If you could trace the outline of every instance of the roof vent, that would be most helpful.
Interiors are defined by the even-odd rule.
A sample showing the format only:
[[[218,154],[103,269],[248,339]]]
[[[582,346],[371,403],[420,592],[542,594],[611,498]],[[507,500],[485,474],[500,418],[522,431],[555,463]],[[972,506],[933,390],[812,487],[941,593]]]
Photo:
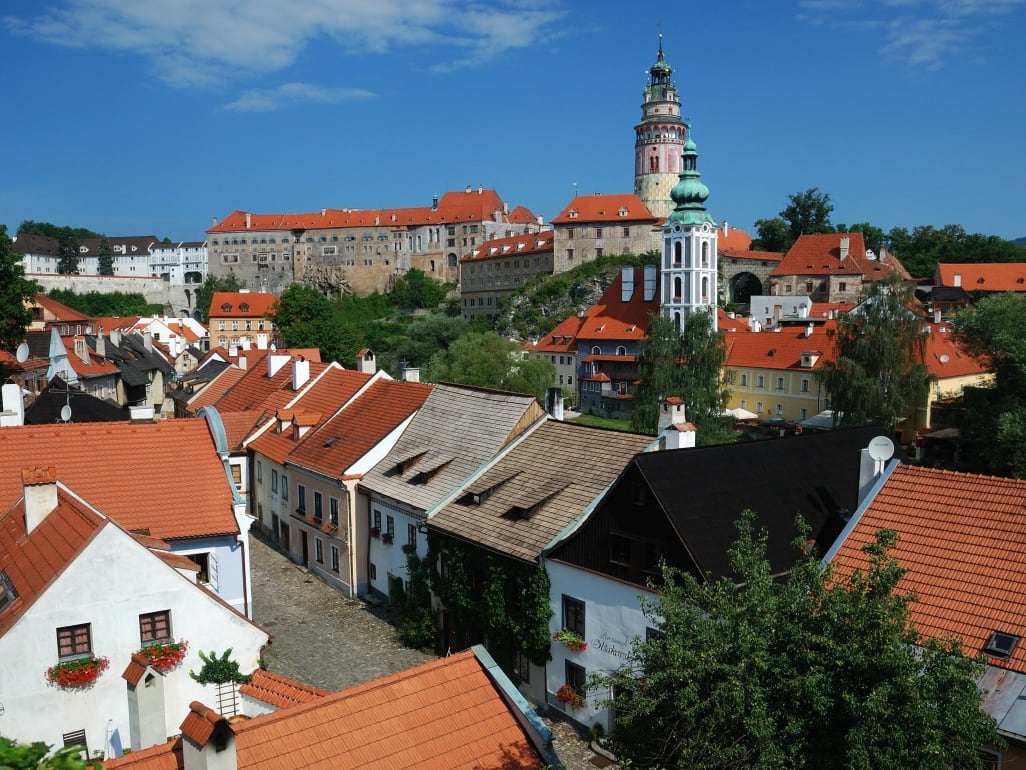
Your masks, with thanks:
[[[991,635],[983,649],[984,653],[990,656],[1006,659],[1010,658],[1013,651],[1019,641],[1019,637],[1015,635],[1003,632],[995,631]]]

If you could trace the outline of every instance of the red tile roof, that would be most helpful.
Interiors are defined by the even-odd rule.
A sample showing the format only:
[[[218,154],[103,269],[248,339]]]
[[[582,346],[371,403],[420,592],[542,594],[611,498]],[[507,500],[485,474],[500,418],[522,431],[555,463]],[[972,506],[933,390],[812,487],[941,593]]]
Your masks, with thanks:
[[[315,700],[327,694],[328,692],[258,668],[252,675],[249,682],[240,685],[239,690],[241,694],[268,704],[278,709],[286,708]]]
[[[204,419],[180,419],[148,423],[67,423],[37,426],[11,427],[0,430],[0,511],[22,496],[20,473],[25,466],[54,465],[61,481],[128,531],[145,531],[161,539],[170,540],[238,533],[238,527],[233,512],[233,490]],[[184,462],[188,465],[187,482],[178,470]]]
[[[901,465],[894,470],[838,549],[832,561],[841,576],[867,567],[868,557],[862,549],[882,527],[897,532],[898,542],[891,554],[907,572],[897,586],[900,592],[915,592],[918,599],[910,605],[912,621],[925,638],[940,638],[950,634],[962,638],[967,655],[979,653],[996,630],[1026,639],[1026,481]],[[988,663],[1026,673],[1026,644],[1021,640],[1008,660],[988,657]]]
[[[967,291],[1011,292],[1026,292],[1026,263],[980,263],[976,264],[954,263],[938,263],[936,276],[939,285],[949,287],[959,285]],[[960,278],[956,284],[956,274]]]
[[[244,377],[247,371],[234,366],[229,366],[216,376],[197,394],[189,401],[188,408],[190,413],[194,414],[206,406],[213,406],[224,394]]]
[[[534,234],[528,234],[485,241],[471,252],[461,258],[460,262],[477,261],[493,258],[514,257],[520,255],[548,252],[553,250],[554,231],[550,231]]]
[[[84,361],[75,351],[75,339],[85,339],[81,335],[62,337],[61,339],[66,349],[68,362],[73,371],[81,377],[101,376],[114,374],[119,371],[118,367],[107,359],[99,356],[87,345],[86,350],[88,362]]]
[[[928,329],[924,359],[927,367],[932,375],[941,380],[949,378],[985,374],[989,369],[986,364],[962,351],[954,339],[951,325],[947,323],[933,324],[924,324]]]
[[[659,274],[657,270],[655,290],[652,299],[646,302],[644,298],[644,273],[642,268],[635,268],[634,275],[635,287],[630,300],[626,303],[622,301],[622,272],[618,273],[599,301],[586,312],[577,337],[585,340],[636,341],[644,338],[650,317],[660,311]]]
[[[138,652],[131,656],[130,661],[125,670],[122,674],[122,678],[126,680],[133,687],[137,685],[145,672],[150,666],[150,660]]]
[[[816,326],[811,337],[805,338],[807,326],[784,326],[779,332],[773,331],[752,332],[746,319],[735,319],[721,329],[726,347],[725,366],[787,370],[801,370],[801,356],[804,351],[813,351],[821,356],[814,367],[803,369],[811,372],[820,369],[825,361],[832,360],[835,355],[834,343],[827,335],[827,330],[836,327],[836,321],[827,321],[825,325]]]
[[[0,518],[0,570],[6,573],[17,594],[17,598],[0,611],[0,635],[4,634],[66,568],[106,523],[105,519],[68,492],[63,485],[58,486],[57,507],[42,519],[31,532],[26,533],[24,502],[13,505],[21,496],[22,469],[32,464],[26,460],[14,467],[5,467],[2,473],[4,480],[12,477],[17,484],[17,496],[4,496],[0,510],[8,511]],[[18,428],[4,428],[1,432],[12,431]]]
[[[484,665],[471,651],[466,651],[279,711],[229,724],[234,732],[238,770],[297,770],[308,768],[343,770],[472,770],[476,768],[540,769],[546,763],[518,722]],[[175,750],[174,742],[106,762],[108,768],[143,770],[182,770],[166,760]],[[222,719],[202,704],[195,703],[181,729],[192,740],[205,743]]]
[[[274,356],[289,356],[290,360],[282,365],[272,376],[268,376],[270,358],[259,361],[252,369],[247,369],[244,375],[213,404],[219,411],[230,412],[253,410],[264,413],[274,409],[267,401],[272,395],[281,392],[294,396],[296,392],[292,390],[293,365],[299,357],[278,351]],[[321,374],[329,365],[310,361],[309,374],[311,379]]]
[[[538,217],[526,207],[522,205],[517,205],[509,214],[509,222],[513,224],[538,224]]]
[[[273,294],[262,292],[215,292],[211,299],[208,316],[213,317],[231,317],[261,319],[271,312],[277,299]]]
[[[307,436],[287,457],[288,463],[301,466],[333,478],[338,478],[421,406],[433,389],[433,385],[380,379],[322,426]]]
[[[584,323],[583,313],[582,316],[572,315],[559,324],[547,335],[535,343],[526,342],[521,346],[526,350],[542,353],[556,353],[577,352],[577,339],[580,330]]]
[[[721,252],[728,250],[735,250],[745,252],[750,251],[752,241],[752,237],[744,231],[738,228],[730,228],[725,222],[719,230],[717,238],[717,250]]]
[[[561,211],[559,215],[551,220],[553,224],[568,224],[592,222],[649,222],[655,224],[660,218],[652,214],[638,196],[631,194],[595,194],[577,196]],[[571,211],[576,211],[576,216],[571,216]]]
[[[51,319],[43,319],[49,322],[61,321],[74,322],[87,322],[91,320],[89,316],[66,305],[44,294],[37,294],[30,304],[38,306],[54,317]]]
[[[225,232],[303,230],[382,226],[417,226],[436,223],[480,221],[494,221],[495,212],[504,212],[507,206],[495,190],[471,190],[460,192],[446,192],[436,206],[382,209],[325,209],[317,212],[293,214],[250,214],[237,210],[206,232],[213,234]],[[508,216],[503,216],[503,221],[511,221]]]
[[[113,770],[117,768],[133,768],[133,770],[183,770],[184,766],[182,750],[182,737],[177,737],[171,741],[128,753],[119,758],[109,758],[104,761],[103,767]]]
[[[908,273],[893,255],[884,253],[873,259],[867,258],[863,234],[859,232],[801,235],[773,271],[772,276],[799,275],[861,275],[866,280],[878,280],[895,271],[904,279],[909,279]],[[849,241],[848,255],[843,261],[840,257],[841,240],[845,236]]]

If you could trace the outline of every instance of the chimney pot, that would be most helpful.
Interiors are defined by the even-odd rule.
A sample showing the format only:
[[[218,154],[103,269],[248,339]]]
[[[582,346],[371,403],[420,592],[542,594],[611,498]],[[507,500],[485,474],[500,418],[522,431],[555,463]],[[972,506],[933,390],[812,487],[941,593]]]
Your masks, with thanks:
[[[57,506],[57,479],[55,466],[25,468],[22,472],[25,513],[26,532],[31,533]]]

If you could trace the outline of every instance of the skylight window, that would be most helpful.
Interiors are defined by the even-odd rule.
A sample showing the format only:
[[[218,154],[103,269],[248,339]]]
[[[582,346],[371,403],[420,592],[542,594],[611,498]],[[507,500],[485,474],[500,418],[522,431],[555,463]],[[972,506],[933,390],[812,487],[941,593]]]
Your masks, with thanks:
[[[1011,634],[998,631],[994,631],[991,635],[984,647],[984,652],[988,655],[999,658],[1006,659],[1010,657],[1019,640],[1018,636]]]

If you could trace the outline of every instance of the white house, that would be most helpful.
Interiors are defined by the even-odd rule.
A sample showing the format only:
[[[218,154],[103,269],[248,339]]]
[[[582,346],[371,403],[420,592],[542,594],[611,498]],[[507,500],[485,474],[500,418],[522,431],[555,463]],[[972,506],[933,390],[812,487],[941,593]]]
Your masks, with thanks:
[[[44,741],[58,746],[85,743],[92,754],[108,745],[108,731],[116,731],[116,743],[136,749],[162,742],[176,731],[181,715],[193,700],[216,700],[216,686],[196,683],[188,673],[201,667],[199,650],[224,652],[229,646],[243,673],[254,670],[269,636],[197,582],[197,564],[175,555],[153,538],[132,535],[58,479],[58,468],[29,468],[19,474],[24,491],[14,500],[5,500],[0,533],[0,733],[19,742]],[[135,655],[148,646],[186,643],[184,658],[164,665]]]

